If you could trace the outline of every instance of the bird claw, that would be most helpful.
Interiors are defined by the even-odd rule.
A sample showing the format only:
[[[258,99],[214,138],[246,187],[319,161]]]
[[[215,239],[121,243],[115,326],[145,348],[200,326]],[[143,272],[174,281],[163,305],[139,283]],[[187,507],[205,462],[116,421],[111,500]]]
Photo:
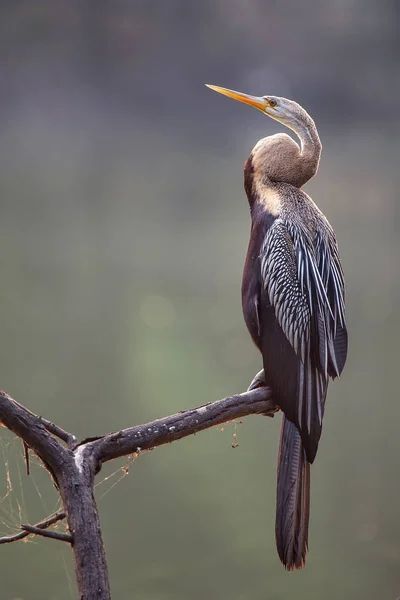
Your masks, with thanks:
[[[251,391],[260,387],[262,387],[266,386],[264,370],[263,369],[257,373],[252,380],[247,390],[247,391]]]
[[[251,391],[267,385],[265,379],[265,375],[264,370],[261,370],[255,375],[248,388],[247,391]],[[263,413],[265,417],[266,416],[273,418],[274,416],[274,412],[280,411],[278,407],[275,408],[277,409],[273,412],[269,412]]]

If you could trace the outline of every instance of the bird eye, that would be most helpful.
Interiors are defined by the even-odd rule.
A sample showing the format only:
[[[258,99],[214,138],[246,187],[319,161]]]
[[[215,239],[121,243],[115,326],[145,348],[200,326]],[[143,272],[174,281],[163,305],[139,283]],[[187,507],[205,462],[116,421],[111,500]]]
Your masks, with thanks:
[[[278,102],[274,99],[269,99],[269,103],[270,107],[274,108],[275,106],[276,108],[277,103]]]

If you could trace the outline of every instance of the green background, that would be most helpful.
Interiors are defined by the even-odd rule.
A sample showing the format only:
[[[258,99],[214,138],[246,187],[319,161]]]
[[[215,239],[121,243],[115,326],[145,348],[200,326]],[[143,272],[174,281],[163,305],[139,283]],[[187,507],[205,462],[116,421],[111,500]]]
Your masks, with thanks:
[[[251,417],[139,456],[119,483],[127,459],[107,465],[97,480],[118,472],[98,486],[97,492],[114,598],[144,600],[226,598],[233,600],[339,599],[393,600],[400,595],[400,454],[398,382],[400,213],[398,199],[400,143],[397,8],[396,0],[269,1],[245,0],[42,1],[0,2],[0,344],[1,387],[26,406],[83,438],[147,421],[244,390],[262,363],[242,321],[239,284],[249,234],[249,214],[242,183],[242,165],[258,138],[283,130],[281,126],[244,106],[214,94],[202,85],[207,82],[251,93],[282,95],[299,101],[315,118],[324,147],[319,174],[306,188],[337,231],[347,283],[347,311],[350,336],[349,358],[342,379],[330,386],[320,451],[312,470],[310,550],[305,570],[289,574],[279,564],[274,541],[276,458],[281,418]],[[36,540],[1,547],[1,600],[60,600],[77,598],[70,550],[56,541]],[[57,496],[43,468],[33,465],[30,479],[24,473],[21,443],[2,429],[0,448],[0,533],[16,532],[21,522],[35,523],[57,508]],[[236,433],[239,447],[231,448]]]

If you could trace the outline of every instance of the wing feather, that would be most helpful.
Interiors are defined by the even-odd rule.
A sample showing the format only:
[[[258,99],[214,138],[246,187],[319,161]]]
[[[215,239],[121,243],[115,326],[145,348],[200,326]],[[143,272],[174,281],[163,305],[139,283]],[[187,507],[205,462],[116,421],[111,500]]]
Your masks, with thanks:
[[[312,237],[308,230],[288,223],[282,218],[278,218],[267,231],[261,250],[260,258],[262,285],[267,294],[277,320],[286,337],[299,359],[295,419],[300,429],[307,437],[315,438],[316,445],[320,436],[328,378],[339,375],[343,367],[347,351],[347,337],[344,312],[344,280],[334,233],[326,220],[326,227],[321,229]]]

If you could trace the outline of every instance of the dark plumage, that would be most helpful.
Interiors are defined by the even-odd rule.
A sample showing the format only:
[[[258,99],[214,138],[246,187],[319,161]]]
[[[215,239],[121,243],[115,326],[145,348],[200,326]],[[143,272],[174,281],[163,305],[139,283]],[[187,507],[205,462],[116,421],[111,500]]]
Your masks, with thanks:
[[[224,94],[252,105],[295,131],[301,142],[301,148],[286,133],[263,138],[255,146],[245,164],[245,189],[249,202],[252,222],[249,246],[243,274],[242,297],[244,318],[253,340],[262,354],[264,374],[258,377],[256,385],[261,381],[272,388],[277,403],[284,412],[278,462],[276,540],[279,555],[287,570],[304,566],[307,549],[310,493],[310,465],[315,459],[322,428],[322,422],[329,378],[339,376],[346,362],[347,346],[344,300],[344,280],[334,231],[325,217],[308,195],[300,189],[318,170],[321,145],[314,122],[302,107],[287,99],[269,96],[260,98],[244,95],[221,88],[212,88]]]

